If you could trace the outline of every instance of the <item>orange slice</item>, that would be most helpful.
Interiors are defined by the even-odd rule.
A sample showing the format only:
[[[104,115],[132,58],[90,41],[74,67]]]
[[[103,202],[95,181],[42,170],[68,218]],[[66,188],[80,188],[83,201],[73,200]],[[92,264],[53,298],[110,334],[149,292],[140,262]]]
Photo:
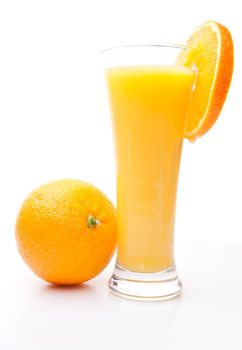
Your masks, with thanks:
[[[187,46],[193,49],[183,50],[178,58],[177,63],[186,66],[190,66],[195,65],[198,71],[196,86],[192,96],[191,104],[189,109],[188,122],[185,137],[193,141],[204,134],[210,129],[217,119],[220,113],[225,101],[231,81],[233,70],[233,43],[231,35],[228,29],[224,26],[214,21],[208,21],[198,27],[187,42]]]

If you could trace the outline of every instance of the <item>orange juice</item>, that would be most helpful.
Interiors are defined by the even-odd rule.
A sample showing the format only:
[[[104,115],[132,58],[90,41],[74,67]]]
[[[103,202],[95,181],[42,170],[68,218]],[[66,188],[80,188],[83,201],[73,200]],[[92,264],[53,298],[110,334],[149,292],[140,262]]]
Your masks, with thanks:
[[[118,252],[117,261],[119,265],[131,271],[142,273],[154,273],[168,268],[173,265],[173,240],[177,186],[180,158],[186,123],[186,119],[194,76],[193,69],[175,66],[125,66],[108,68],[106,73],[111,105],[116,154],[117,182],[118,244]]]

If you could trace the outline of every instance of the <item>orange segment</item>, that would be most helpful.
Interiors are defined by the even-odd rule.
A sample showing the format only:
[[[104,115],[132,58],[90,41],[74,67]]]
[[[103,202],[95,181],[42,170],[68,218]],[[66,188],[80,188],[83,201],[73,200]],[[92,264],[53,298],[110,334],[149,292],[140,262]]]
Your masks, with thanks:
[[[194,49],[183,50],[178,58],[177,63],[186,66],[196,65],[198,72],[195,90],[194,90],[189,111],[187,128],[185,137],[193,141],[204,134],[210,129],[217,119],[224,104],[231,81],[233,70],[233,43],[231,35],[229,31],[225,26],[213,21],[208,21],[196,29],[195,31],[187,42],[187,46]]]

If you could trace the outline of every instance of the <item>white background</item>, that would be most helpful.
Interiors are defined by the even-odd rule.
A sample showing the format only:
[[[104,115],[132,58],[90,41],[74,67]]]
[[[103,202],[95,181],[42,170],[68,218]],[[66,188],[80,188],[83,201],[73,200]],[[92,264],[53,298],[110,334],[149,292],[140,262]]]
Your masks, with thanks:
[[[242,15],[239,1],[195,1],[190,0],[176,1],[107,0],[71,1],[1,0],[0,5],[0,206],[0,270],[1,274],[0,303],[0,348],[8,350],[49,349],[81,349],[161,349],[165,344],[167,349],[240,349],[242,345],[239,336],[242,320],[242,305],[240,298],[242,291],[242,231],[241,210],[242,146],[241,129],[242,53],[241,30]],[[103,48],[130,43],[184,43],[193,29],[208,19],[213,19],[223,23],[230,28],[235,44],[235,70],[230,92],[221,116],[212,130],[194,144],[185,142],[180,176],[176,226],[177,256],[187,291],[182,298],[165,303],[148,304],[123,301],[109,294],[106,288],[107,279],[112,271],[112,265],[100,276],[82,288],[66,290],[51,288],[32,274],[23,263],[15,247],[14,228],[17,212],[25,196],[35,187],[49,180],[68,177],[82,179],[98,186],[115,202],[115,180],[111,128],[97,53]],[[136,337],[132,341],[127,338],[132,334]]]

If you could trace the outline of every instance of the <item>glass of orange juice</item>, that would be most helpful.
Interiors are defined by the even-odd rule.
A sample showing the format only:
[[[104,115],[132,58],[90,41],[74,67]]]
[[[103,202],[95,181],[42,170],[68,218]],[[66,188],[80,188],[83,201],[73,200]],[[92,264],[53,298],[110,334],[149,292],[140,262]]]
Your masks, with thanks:
[[[182,291],[182,285],[177,274],[174,258],[174,232],[177,186],[180,161],[190,99],[194,85],[195,68],[176,65],[176,59],[182,50],[188,50],[183,46],[141,45],[134,45],[103,50],[102,55],[106,62],[105,73],[111,109],[116,161],[117,187],[117,210],[118,240],[117,259],[114,272],[109,282],[109,286],[113,292],[121,296],[149,300],[158,300],[177,296]]]

